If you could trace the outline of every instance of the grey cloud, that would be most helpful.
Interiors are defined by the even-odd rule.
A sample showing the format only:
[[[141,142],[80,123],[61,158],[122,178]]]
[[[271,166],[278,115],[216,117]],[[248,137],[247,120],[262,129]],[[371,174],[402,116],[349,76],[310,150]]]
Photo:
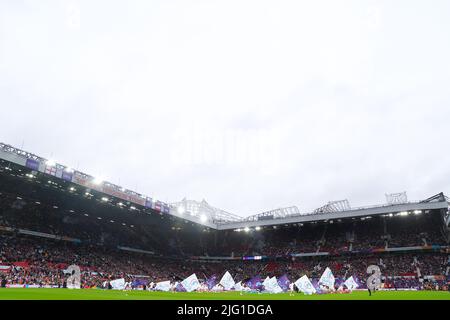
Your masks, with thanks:
[[[450,54],[450,26],[444,15],[450,10],[449,1],[435,1],[432,6],[420,1],[351,1],[345,8],[332,1],[302,3],[291,1],[276,4],[270,1],[208,2],[159,1],[153,2],[138,1],[126,5],[119,1],[74,1],[61,2],[43,1],[1,2],[0,7],[0,109],[3,115],[0,140],[42,155],[149,195],[173,202],[182,198],[205,199],[213,205],[238,214],[246,215],[284,206],[298,205],[302,211],[314,210],[328,201],[348,198],[353,205],[382,203],[386,192],[408,191],[410,199],[420,199],[448,189],[450,154],[446,146],[449,140],[450,68],[447,59]],[[194,128],[201,128],[206,138],[215,134],[222,138],[229,132],[248,140],[259,133],[273,138],[257,140],[268,159],[255,150],[244,150],[251,157],[260,157],[260,162],[243,161],[232,163],[223,160],[236,150],[218,146],[227,154],[209,163],[201,156],[199,163],[173,158],[177,147],[193,154]],[[176,138],[177,131],[186,139]]]

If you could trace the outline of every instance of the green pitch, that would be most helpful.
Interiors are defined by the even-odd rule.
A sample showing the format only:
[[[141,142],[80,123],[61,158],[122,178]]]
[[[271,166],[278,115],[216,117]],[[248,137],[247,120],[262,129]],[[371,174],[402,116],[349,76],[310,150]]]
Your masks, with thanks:
[[[157,292],[135,291],[119,291],[91,289],[72,290],[66,289],[30,289],[2,288],[0,291],[0,300],[450,300],[450,292],[424,291],[381,291],[377,292],[370,297],[366,291],[356,291],[350,294],[333,294],[313,295],[309,296],[297,293],[292,296],[287,293],[277,294],[265,294],[232,292],[218,293],[207,293]]]

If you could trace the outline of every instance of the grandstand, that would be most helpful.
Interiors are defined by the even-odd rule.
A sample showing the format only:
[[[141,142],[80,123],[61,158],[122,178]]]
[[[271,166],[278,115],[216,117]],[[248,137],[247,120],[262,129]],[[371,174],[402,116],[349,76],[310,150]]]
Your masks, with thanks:
[[[358,279],[360,286],[364,289],[367,266],[374,264],[382,269],[383,288],[426,289],[447,290],[450,271],[449,200],[442,192],[420,201],[408,201],[406,193],[386,195],[386,204],[355,208],[351,206],[348,200],[332,201],[309,213],[301,213],[297,207],[280,208],[245,218],[214,207],[204,201],[184,200],[169,204],[111,183],[0,142],[0,269],[3,286],[14,287],[28,286],[65,287],[67,278],[64,272],[71,263],[81,267],[81,284],[83,288],[102,287],[113,279],[126,278],[137,288],[165,280],[179,282],[195,272],[203,283],[230,270],[236,280],[245,283],[256,277],[286,276],[294,280],[305,274],[315,283],[327,265],[331,268],[339,282],[351,275]]]

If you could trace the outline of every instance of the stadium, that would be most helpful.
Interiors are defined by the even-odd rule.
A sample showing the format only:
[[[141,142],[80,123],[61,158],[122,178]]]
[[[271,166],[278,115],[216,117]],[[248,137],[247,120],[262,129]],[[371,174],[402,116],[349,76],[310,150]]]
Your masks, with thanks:
[[[0,299],[137,299],[240,299],[244,300],[307,299],[315,300],[392,299],[449,299],[450,261],[450,230],[449,199],[441,192],[418,201],[409,201],[406,192],[386,195],[386,203],[372,206],[352,207],[348,200],[331,201],[311,212],[303,213],[296,207],[280,208],[244,218],[214,207],[206,202],[185,199],[172,203],[167,203],[97,178],[7,144],[0,143]],[[376,288],[369,296],[367,288],[371,276],[370,266],[378,268]]]

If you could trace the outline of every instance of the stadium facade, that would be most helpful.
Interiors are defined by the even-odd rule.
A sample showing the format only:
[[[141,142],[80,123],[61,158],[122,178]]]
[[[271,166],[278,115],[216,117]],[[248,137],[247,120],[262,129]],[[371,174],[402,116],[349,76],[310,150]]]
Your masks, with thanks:
[[[211,206],[205,200],[201,202],[185,199],[176,203],[168,204],[109,182],[97,180],[97,178],[87,174],[70,168],[6,144],[0,143],[0,159],[13,163],[30,170],[28,177],[32,178],[44,173],[62,183],[85,188],[87,194],[93,190],[97,191],[102,198],[113,197],[118,204],[125,201],[130,208],[137,206],[184,219],[218,230],[240,229],[287,224],[361,217],[394,213],[410,212],[426,210],[442,210],[444,222],[448,225],[450,221],[448,198],[442,193],[427,199],[419,201],[407,202],[406,193],[394,195],[386,195],[388,203],[379,205],[356,208],[351,208],[347,200],[333,201],[311,213],[300,213],[297,207],[281,208],[244,218],[239,216]]]

